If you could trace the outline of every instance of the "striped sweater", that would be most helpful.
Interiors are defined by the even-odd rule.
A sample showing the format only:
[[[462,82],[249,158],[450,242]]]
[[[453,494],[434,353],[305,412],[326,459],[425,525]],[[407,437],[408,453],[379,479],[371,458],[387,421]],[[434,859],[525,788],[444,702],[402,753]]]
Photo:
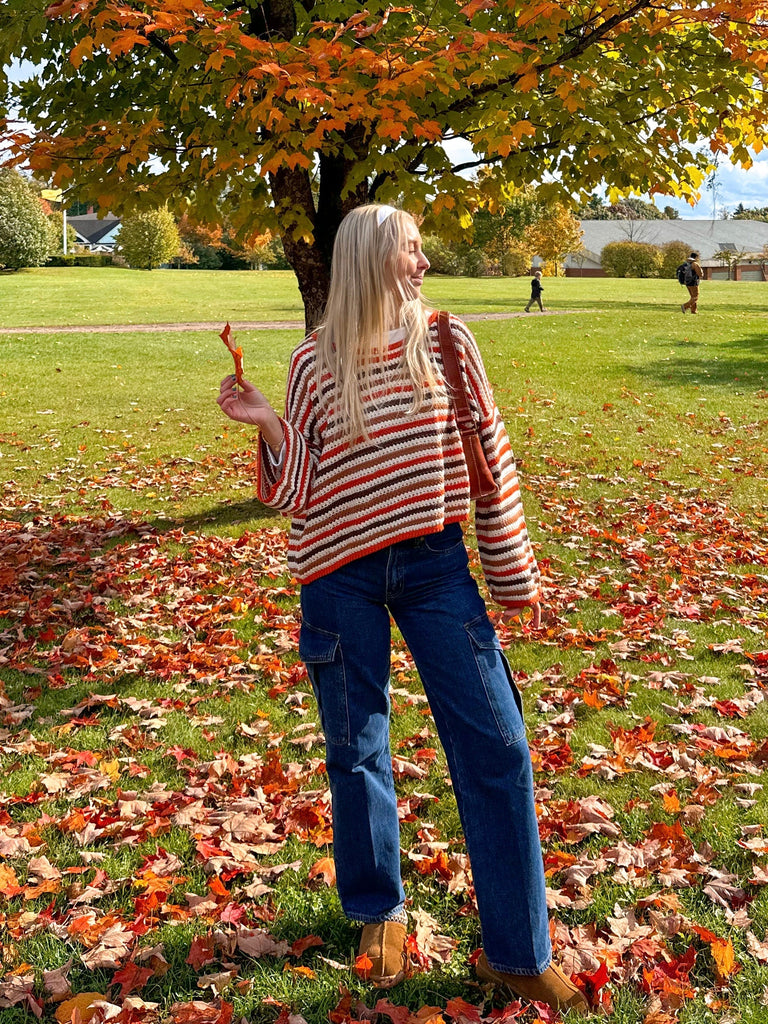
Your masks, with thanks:
[[[324,403],[318,401],[313,338],[309,337],[292,352],[283,425],[283,458],[277,467],[269,457],[266,443],[261,440],[258,463],[258,496],[263,503],[292,517],[288,553],[289,568],[300,583],[309,582],[353,560],[401,540],[441,531],[447,524],[468,519],[470,507],[469,486],[461,440],[449,398],[431,395],[418,412],[411,412],[411,386],[387,387],[387,372],[398,372],[404,343],[393,334],[386,357],[374,372],[374,384],[380,386],[382,397],[368,410],[369,440],[349,446],[328,423],[328,398],[334,384],[329,374],[322,382]],[[539,601],[538,569],[525,526],[514,456],[473,335],[460,320],[450,317],[462,373],[469,390],[471,410],[480,427],[482,445],[498,487],[496,494],[476,500],[475,525],[482,567],[492,598],[505,607],[516,608]],[[435,323],[431,324],[430,339],[438,368],[442,367]]]

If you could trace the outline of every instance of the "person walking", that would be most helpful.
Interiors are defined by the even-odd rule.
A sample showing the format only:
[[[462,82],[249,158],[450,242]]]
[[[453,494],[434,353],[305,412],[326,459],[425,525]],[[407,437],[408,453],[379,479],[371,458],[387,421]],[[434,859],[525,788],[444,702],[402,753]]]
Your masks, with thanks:
[[[697,313],[699,290],[699,283],[703,276],[703,272],[699,262],[699,254],[695,251],[690,253],[688,260],[683,265],[683,282],[687,287],[689,294],[689,298],[687,302],[681,305],[681,310],[684,314],[688,310],[693,314]]]
[[[483,942],[476,968],[479,978],[529,999],[586,1015],[589,1005],[577,986],[552,962],[542,857],[534,802],[532,770],[519,693],[469,566],[461,525],[470,515],[469,477],[440,353],[436,316],[420,299],[428,264],[414,218],[390,206],[370,205],[353,210],[341,223],[333,249],[330,291],[323,323],[296,348],[291,357],[284,414],[281,418],[254,384],[225,377],[217,401],[229,418],[260,427],[256,490],[262,503],[291,515],[288,566],[302,587],[299,648],[319,706],[331,796],[338,895],[346,917],[363,925],[359,951],[371,960],[370,983],[386,989],[402,980],[407,966],[405,895],[401,879],[399,826],[389,738],[390,615],[401,631],[419,673],[447,759],[472,868]],[[474,337],[460,319],[450,316],[450,329],[497,492],[475,502],[475,525],[479,552],[489,590],[509,620],[530,606],[532,627],[540,626],[541,591],[537,565],[525,525],[514,458]]]
[[[541,296],[543,289],[543,285],[541,284],[542,272],[537,270],[534,273],[531,283],[531,296],[525,308],[525,312],[529,312],[531,306],[534,302],[538,304],[540,311],[543,312],[543,308]]]

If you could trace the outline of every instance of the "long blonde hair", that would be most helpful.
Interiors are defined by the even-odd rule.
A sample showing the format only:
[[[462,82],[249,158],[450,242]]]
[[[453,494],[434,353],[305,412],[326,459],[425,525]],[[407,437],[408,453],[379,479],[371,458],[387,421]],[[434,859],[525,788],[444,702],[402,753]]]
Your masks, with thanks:
[[[386,357],[389,331],[401,327],[406,333],[400,374],[389,382],[391,390],[405,384],[413,387],[413,411],[423,407],[429,393],[444,390],[429,344],[428,312],[421,299],[408,294],[395,272],[398,253],[407,248],[407,228],[413,219],[406,212],[372,204],[355,209],[343,219],[334,243],[329,296],[323,321],[317,330],[316,361],[318,395],[322,395],[321,381],[326,373],[331,375],[334,385],[331,397],[334,426],[349,443],[368,438],[365,409],[377,406],[377,397],[374,393],[374,373]]]

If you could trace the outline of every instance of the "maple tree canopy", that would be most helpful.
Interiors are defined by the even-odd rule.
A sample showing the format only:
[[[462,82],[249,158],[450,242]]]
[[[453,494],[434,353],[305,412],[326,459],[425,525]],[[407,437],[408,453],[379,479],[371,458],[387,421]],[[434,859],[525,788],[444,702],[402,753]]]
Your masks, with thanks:
[[[33,62],[35,75],[15,89],[14,108],[33,128],[8,123],[6,153],[58,187],[77,185],[81,193],[116,211],[168,202],[213,222],[224,208],[242,237],[268,229],[281,235],[304,299],[308,322],[315,320],[325,299],[332,242],[341,216],[362,202],[404,202],[410,211],[427,214],[426,229],[466,228],[481,194],[493,206],[494,182],[543,183],[548,192],[583,198],[603,181],[620,190],[694,194],[714,153],[747,165],[762,143],[768,118],[764,95],[768,57],[768,4],[763,0],[678,1],[661,7],[655,0],[435,0],[427,5],[354,4],[346,1],[245,0],[240,5],[202,0],[60,0],[5,0],[0,15],[0,66],[15,57]],[[456,160],[449,142],[460,138],[470,142],[475,156]],[[476,183],[458,173],[486,165],[495,169]]]

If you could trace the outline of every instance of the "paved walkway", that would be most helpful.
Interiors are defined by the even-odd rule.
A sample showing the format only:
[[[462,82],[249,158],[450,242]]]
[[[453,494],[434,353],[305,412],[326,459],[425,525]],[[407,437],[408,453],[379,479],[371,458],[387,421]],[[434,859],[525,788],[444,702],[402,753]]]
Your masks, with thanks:
[[[0,327],[0,334],[12,335],[27,334],[102,333],[173,332],[198,331],[220,331],[224,325],[220,320],[215,322],[194,322],[151,324],[127,324],[105,325]],[[549,310],[527,314],[523,311],[496,313],[473,313],[461,314],[460,318],[466,321],[505,320],[520,317],[553,316],[596,311],[595,310]],[[245,330],[304,330],[304,321],[239,321],[231,322],[232,331]]]

